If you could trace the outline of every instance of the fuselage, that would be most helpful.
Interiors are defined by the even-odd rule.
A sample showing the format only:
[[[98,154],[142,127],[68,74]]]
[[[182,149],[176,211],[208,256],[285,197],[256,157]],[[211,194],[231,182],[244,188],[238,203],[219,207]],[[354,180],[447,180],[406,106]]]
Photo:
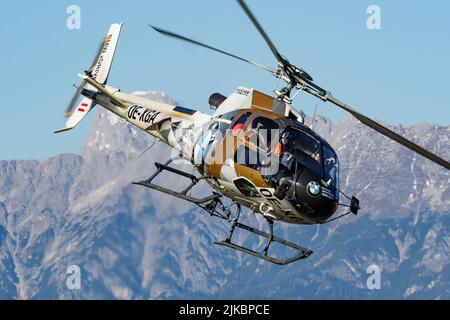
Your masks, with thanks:
[[[173,148],[175,157],[179,155],[186,160],[190,161],[200,174],[208,176],[207,182],[216,190],[225,196],[257,213],[261,213],[268,218],[296,224],[315,224],[325,221],[335,212],[339,200],[338,185],[338,159],[332,148],[326,142],[304,124],[304,116],[294,109],[290,105],[252,89],[239,88],[221,103],[212,115],[182,107],[173,106],[120,92],[111,88],[115,96],[126,103],[127,109],[118,107],[107,98],[98,94],[83,93],[94,101]],[[332,167],[326,167],[326,157],[333,160]],[[282,141],[287,136],[292,138]],[[313,152],[317,152],[318,156],[314,156]]]

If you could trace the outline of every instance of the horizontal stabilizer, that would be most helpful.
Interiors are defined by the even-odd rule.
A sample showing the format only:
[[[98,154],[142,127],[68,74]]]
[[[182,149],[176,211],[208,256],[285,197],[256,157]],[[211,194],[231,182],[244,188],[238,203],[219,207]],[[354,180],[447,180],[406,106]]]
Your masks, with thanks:
[[[65,128],[59,129],[54,131],[55,134],[66,132],[71,130],[75,127],[67,127]]]
[[[60,129],[61,130],[57,130],[53,133],[60,133],[68,131],[76,127],[81,120],[86,116],[93,107],[95,105],[93,101],[87,98],[83,98],[76,108],[73,110],[71,115],[66,123],[66,128]]]

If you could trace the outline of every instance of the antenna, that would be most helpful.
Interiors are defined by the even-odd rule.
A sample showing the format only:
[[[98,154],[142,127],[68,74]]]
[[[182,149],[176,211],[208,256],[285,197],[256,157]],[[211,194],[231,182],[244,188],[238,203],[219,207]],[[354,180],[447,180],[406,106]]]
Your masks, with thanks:
[[[312,123],[310,129],[311,127],[312,131],[315,123],[315,119],[318,106],[316,103],[315,108],[314,114],[313,116]]]
[[[161,141],[160,140],[159,138],[158,138],[154,140],[150,146],[141,153],[138,157],[139,158],[140,158],[148,151],[156,144]]]

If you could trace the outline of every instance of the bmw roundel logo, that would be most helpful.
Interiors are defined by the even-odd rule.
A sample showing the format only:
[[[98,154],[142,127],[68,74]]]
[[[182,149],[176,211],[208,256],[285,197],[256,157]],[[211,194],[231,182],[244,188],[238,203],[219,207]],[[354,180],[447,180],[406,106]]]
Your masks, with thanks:
[[[312,196],[317,196],[319,195],[321,191],[321,187],[320,186],[317,182],[313,181],[309,183],[308,182],[307,188],[307,192]]]

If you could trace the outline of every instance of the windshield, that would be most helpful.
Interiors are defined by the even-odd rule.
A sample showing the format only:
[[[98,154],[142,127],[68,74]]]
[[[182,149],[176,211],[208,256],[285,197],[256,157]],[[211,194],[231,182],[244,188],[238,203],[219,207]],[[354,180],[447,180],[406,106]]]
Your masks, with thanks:
[[[281,145],[285,146],[285,150],[294,156],[299,163],[315,171],[320,174],[321,172],[321,158],[322,160],[321,143],[317,139],[305,132],[295,129],[290,128],[285,131],[284,132],[281,137]]]

